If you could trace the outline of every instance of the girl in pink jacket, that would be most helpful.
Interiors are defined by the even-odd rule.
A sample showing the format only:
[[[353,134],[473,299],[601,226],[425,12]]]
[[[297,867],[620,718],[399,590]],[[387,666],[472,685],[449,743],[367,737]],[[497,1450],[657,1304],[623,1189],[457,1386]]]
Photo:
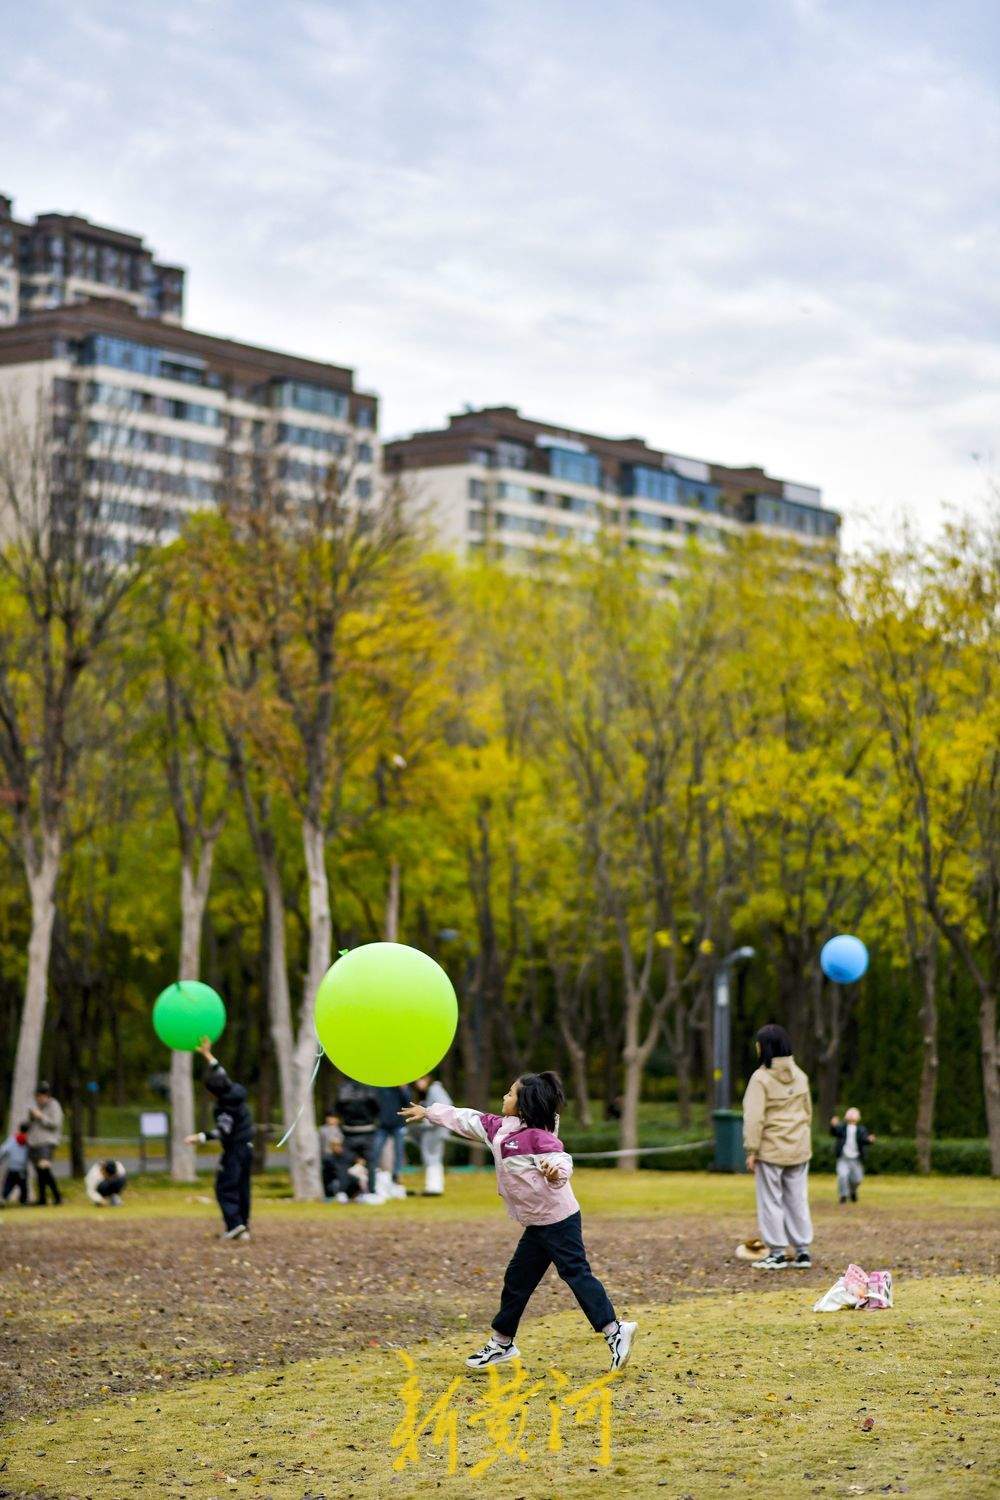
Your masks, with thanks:
[[[610,1348],[612,1369],[621,1369],[628,1360],[638,1324],[619,1321],[603,1286],[590,1269],[582,1239],[581,1212],[569,1182],[574,1167],[556,1134],[559,1112],[565,1101],[561,1082],[553,1071],[520,1076],[503,1097],[500,1116],[443,1104],[411,1105],[399,1112],[411,1123],[425,1119],[467,1139],[489,1145],[497,1170],[498,1193],[505,1200],[509,1216],[525,1228],[505,1273],[500,1307],[485,1346],[466,1360],[468,1368],[479,1370],[521,1357],[513,1340],[524,1309],[551,1263],[570,1288],[595,1330],[603,1334]]]

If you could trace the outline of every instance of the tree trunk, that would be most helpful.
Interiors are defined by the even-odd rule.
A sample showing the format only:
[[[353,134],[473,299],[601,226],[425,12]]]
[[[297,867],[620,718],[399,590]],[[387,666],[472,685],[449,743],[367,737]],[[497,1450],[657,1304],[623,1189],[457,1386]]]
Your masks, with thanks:
[[[936,993],[937,989],[937,940],[931,936],[916,961],[921,985],[921,1032],[922,1054],[915,1132],[918,1171],[925,1174],[931,1171],[931,1156],[938,1070],[938,1019]]]
[[[619,1148],[624,1151],[634,1151],[638,1144],[638,1120],[643,1064],[641,1051],[634,1041],[627,1040],[622,1055],[623,1081],[623,1091],[619,1137]],[[634,1154],[617,1158],[618,1169],[631,1172],[637,1169],[637,1159]],[[637,1029],[626,1012],[626,1037]],[[630,1000],[627,1004],[629,1012],[635,1003]]]
[[[398,942],[401,887],[401,869],[399,860],[394,855],[390,861],[386,902],[384,931],[386,942]]]
[[[998,1069],[997,1028],[997,996],[985,983],[980,990],[981,995],[979,1012],[983,1087],[992,1176],[1000,1176],[1000,1073]]]
[[[572,1089],[576,1101],[579,1123],[582,1128],[589,1128],[592,1122],[588,1085],[586,1037],[579,1037],[574,1031],[567,1001],[565,977],[557,972],[555,979],[555,998],[558,1023],[569,1061],[572,1081]]]
[[[50,829],[43,834],[41,858],[26,870],[30,893],[31,920],[25,993],[12,1079],[9,1129],[12,1133],[27,1115],[37,1086],[48,993],[48,977],[55,912],[54,896],[62,852],[61,836],[58,830]]]
[[[200,976],[200,954],[204,919],[215,849],[215,839],[205,838],[195,868],[192,850],[182,852],[180,901],[181,925],[178,975],[180,980],[198,980]],[[191,1182],[196,1181],[196,1149],[184,1143],[186,1137],[195,1131],[192,1056],[190,1052],[173,1051],[171,1055],[170,1078],[171,1140],[170,1165],[171,1176],[174,1181]]]
[[[293,1194],[298,1199],[321,1199],[322,1193],[318,1129],[316,1124],[312,1082],[318,1047],[314,1021],[315,999],[319,985],[331,963],[332,935],[329,889],[325,860],[325,838],[321,825],[307,817],[303,820],[302,837],[308,885],[309,935],[308,967],[293,1057],[293,1084],[295,1092],[295,1111],[303,1110],[289,1142]]]

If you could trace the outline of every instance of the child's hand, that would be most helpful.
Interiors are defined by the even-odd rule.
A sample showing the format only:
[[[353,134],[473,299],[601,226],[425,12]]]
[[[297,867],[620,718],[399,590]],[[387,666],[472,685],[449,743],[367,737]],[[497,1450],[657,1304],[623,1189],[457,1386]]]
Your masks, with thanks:
[[[840,1122],[839,1115],[835,1115],[831,1117],[830,1122],[831,1126],[837,1126]]]
[[[184,1139],[184,1145],[192,1145],[200,1143],[201,1138],[199,1133],[187,1135]]]
[[[538,1169],[546,1180],[551,1185],[558,1185],[558,1181],[560,1175],[558,1167],[554,1163],[548,1162],[540,1162]]]
[[[417,1104],[411,1104],[400,1109],[398,1112],[408,1123],[415,1123],[424,1119],[427,1114],[427,1110],[423,1105]]]
[[[746,1158],[746,1168],[748,1172],[755,1172],[757,1161],[756,1155],[752,1153],[749,1153]]]
[[[208,1061],[213,1061],[213,1056],[211,1050],[211,1044],[209,1039],[206,1035],[200,1041],[195,1050]]]

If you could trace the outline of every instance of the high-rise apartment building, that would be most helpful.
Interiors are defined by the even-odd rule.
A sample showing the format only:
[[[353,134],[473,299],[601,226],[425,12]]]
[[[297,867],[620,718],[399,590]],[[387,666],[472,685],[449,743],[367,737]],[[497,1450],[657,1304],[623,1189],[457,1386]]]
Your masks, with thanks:
[[[417,503],[426,507],[445,545],[467,555],[489,546],[496,556],[528,564],[568,542],[592,542],[603,525],[617,527],[665,582],[676,576],[685,542],[693,536],[710,545],[749,528],[821,551],[836,547],[840,516],[822,507],[819,489],[776,479],[757,467],[733,468],[650,448],[641,437],[607,438],[528,419],[512,407],[491,407],[453,415],[446,429],[420,432],[384,445],[386,474],[403,479]]]
[[[77,305],[42,311],[0,330],[0,419],[28,424],[52,422],[55,441],[72,430],[116,548],[124,554],[155,537],[176,536],[187,513],[215,504],[231,472],[234,454],[261,454],[284,494],[305,499],[336,465],[338,486],[348,485],[350,498],[362,507],[372,499],[379,470],[377,397],[356,389],[352,370],[205,334],[139,315],[137,309],[109,299],[92,299]]]
[[[38,311],[81,303],[92,295],[117,299],[143,316],[177,322],[183,318],[184,268],[161,263],[138,236],[92,223],[76,214],[46,213],[27,223],[14,219],[11,199],[0,194],[0,328]]]

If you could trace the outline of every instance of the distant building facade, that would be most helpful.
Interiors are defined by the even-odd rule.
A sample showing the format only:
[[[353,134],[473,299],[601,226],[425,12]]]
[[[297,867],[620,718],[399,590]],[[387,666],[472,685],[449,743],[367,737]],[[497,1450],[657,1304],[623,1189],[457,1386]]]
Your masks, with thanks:
[[[185,269],[158,261],[139,236],[95,224],[76,214],[46,213],[29,222],[14,218],[12,198],[0,194],[0,328],[39,311],[81,303],[93,295],[118,300],[143,316],[179,323],[183,317]]]
[[[601,527],[616,526],[665,582],[672,581],[682,563],[681,551],[692,536],[709,545],[750,529],[821,551],[836,549],[841,517],[822,506],[819,489],[776,479],[757,467],[733,468],[654,449],[639,437],[607,438],[522,417],[516,408],[503,406],[469,411],[450,417],[447,428],[417,433],[384,445],[386,475],[403,480],[419,504],[425,505],[444,544],[462,554],[474,554],[487,547],[499,558],[528,564],[570,542],[594,542]]]
[[[303,496],[320,484],[331,465],[337,465],[358,505],[366,505],[375,493],[379,466],[377,397],[356,389],[352,370],[210,335],[140,315],[134,308],[111,299],[91,299],[80,304],[35,313],[0,330],[0,405],[5,414],[16,410],[24,424],[51,421],[55,440],[70,429],[81,435],[88,472],[122,554],[156,536],[167,541],[178,533],[188,512],[212,506],[220,496],[234,454],[265,450],[283,489]]]

